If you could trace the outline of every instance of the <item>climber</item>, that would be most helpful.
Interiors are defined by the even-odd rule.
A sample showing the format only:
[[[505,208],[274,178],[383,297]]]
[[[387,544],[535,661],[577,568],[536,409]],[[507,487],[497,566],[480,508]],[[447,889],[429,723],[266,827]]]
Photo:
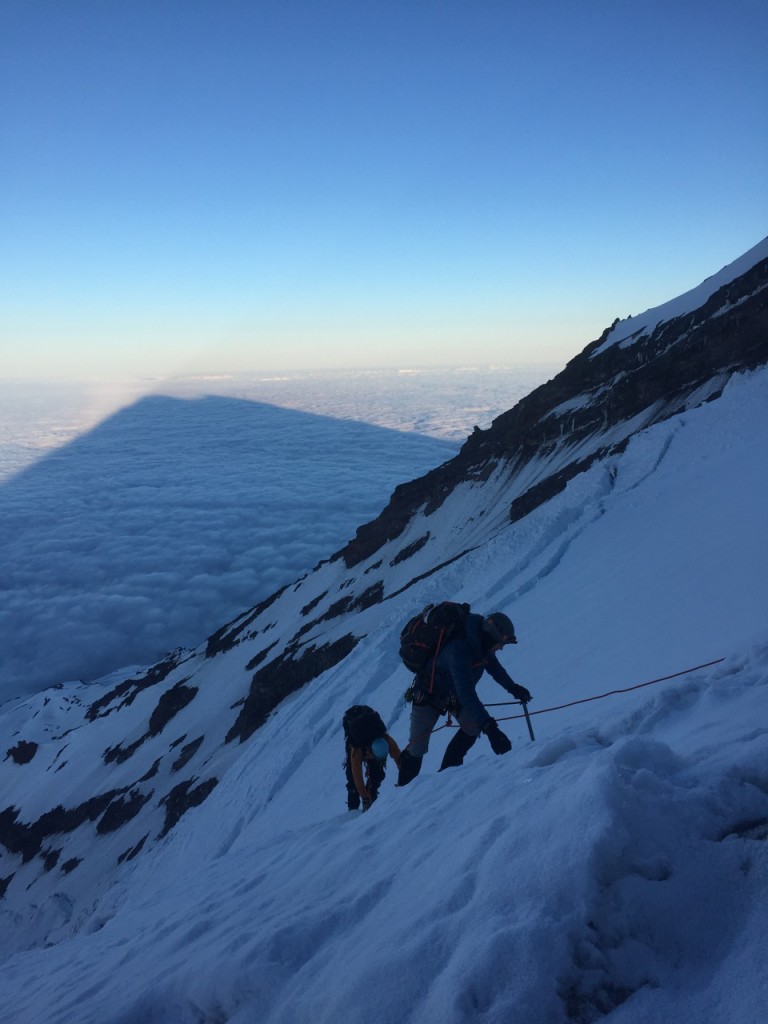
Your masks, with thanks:
[[[355,705],[345,712],[342,722],[345,738],[345,768],[348,810],[357,810],[361,803],[363,812],[367,811],[378,796],[379,789],[385,777],[387,756],[391,756],[398,767],[401,754],[399,747],[387,732],[384,724],[378,713],[368,706]]]
[[[485,671],[515,698],[525,704],[532,699],[529,691],[513,681],[495,655],[507,644],[517,643],[513,624],[506,614],[497,611],[487,616],[468,612],[461,628],[452,634],[414,681],[409,743],[400,756],[398,786],[408,785],[418,774],[438,717],[449,712],[455,715],[460,728],[448,744],[439,770],[462,764],[465,756],[481,732],[485,733],[495,754],[500,755],[511,751],[511,742],[480,702],[475,688]]]

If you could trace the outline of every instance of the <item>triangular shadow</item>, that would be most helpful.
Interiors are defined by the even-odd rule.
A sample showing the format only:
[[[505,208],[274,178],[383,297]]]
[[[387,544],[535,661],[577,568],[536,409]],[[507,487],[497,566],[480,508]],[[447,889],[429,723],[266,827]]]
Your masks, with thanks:
[[[378,514],[396,485],[420,475],[455,453],[455,444],[415,434],[229,397],[180,398],[154,395],[139,399],[65,446],[48,454],[0,486],[0,534],[3,538],[3,604],[0,613],[0,632],[8,639],[0,656],[0,699],[71,678],[92,679],[125,665],[149,663],[176,646],[195,645],[220,624],[304,573],[344,544],[360,524]]]

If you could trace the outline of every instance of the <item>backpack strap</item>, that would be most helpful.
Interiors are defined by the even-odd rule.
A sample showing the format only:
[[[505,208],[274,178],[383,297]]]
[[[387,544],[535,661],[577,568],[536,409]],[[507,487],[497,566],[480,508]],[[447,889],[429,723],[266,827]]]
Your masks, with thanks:
[[[428,692],[430,695],[433,693],[437,659],[441,650],[442,645],[445,633],[446,632],[445,627],[442,627],[439,633],[434,655],[432,661],[432,667]]]

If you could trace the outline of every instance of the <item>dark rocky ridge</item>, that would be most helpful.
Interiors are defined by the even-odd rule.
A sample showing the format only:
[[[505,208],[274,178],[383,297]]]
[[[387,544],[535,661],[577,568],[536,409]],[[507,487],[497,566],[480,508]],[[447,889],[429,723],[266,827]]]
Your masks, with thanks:
[[[248,739],[266,720],[268,716],[283,699],[343,660],[356,646],[359,639],[350,634],[342,637],[332,643],[317,647],[310,645],[298,658],[296,648],[289,648],[280,656],[255,673],[247,696],[234,724],[226,736],[226,743],[236,739],[242,742]]]
[[[562,372],[524,398],[512,409],[498,417],[487,430],[476,429],[454,458],[419,479],[400,485],[379,517],[358,529],[355,538],[336,554],[350,569],[375,553],[383,544],[398,537],[421,507],[427,515],[436,510],[462,481],[485,480],[502,461],[522,465],[536,455],[550,455],[566,435],[570,446],[659,405],[644,422],[644,427],[680,412],[689,396],[717,375],[752,369],[768,361],[768,260],[762,260],[745,274],[716,291],[707,302],[693,312],[658,325],[650,335],[623,349],[618,343],[595,355],[614,325],[566,365]],[[572,475],[589,467],[585,462],[546,486],[542,480],[537,491],[513,510],[513,519],[527,513],[562,488]],[[589,399],[579,407],[556,415],[554,409],[583,395]]]

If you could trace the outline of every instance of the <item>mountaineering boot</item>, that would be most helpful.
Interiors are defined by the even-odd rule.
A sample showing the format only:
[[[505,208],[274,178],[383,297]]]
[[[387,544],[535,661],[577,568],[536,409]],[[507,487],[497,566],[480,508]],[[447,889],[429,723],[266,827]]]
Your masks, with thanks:
[[[477,737],[471,736],[459,729],[446,748],[439,772],[449,767],[458,766],[462,764],[466,754],[476,741]]]
[[[494,754],[498,755],[502,755],[509,752],[512,748],[512,743],[506,735],[499,727],[495,720],[492,719],[484,726],[483,731],[487,736]]]
[[[384,765],[380,761],[366,762],[366,784],[371,797],[371,801],[375,801],[378,796],[379,789],[384,779],[386,774]]]
[[[400,754],[399,770],[397,786],[405,786],[410,782],[419,774],[422,763],[422,757],[417,757],[413,755],[406,749]]]

